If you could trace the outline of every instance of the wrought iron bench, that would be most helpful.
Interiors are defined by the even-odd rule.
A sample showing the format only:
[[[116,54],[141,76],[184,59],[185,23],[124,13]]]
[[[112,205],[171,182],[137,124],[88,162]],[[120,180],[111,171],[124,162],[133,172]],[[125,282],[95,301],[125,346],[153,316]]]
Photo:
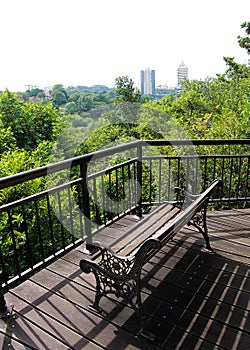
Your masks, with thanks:
[[[129,303],[138,314],[141,323],[143,324],[143,313],[140,288],[140,283],[142,266],[165,244],[187,224],[194,224],[203,235],[208,250],[212,250],[209,241],[206,220],[206,215],[208,202],[214,188],[222,186],[222,180],[215,180],[206,190],[199,195],[191,195],[181,189],[175,189],[182,195],[182,199],[175,205],[165,203],[160,206],[150,214],[137,225],[126,233],[125,237],[116,241],[110,248],[99,243],[95,243],[98,253],[91,256],[80,261],[80,267],[83,272],[88,273],[93,272],[96,280],[96,291],[95,300],[93,304],[89,306],[92,310],[102,313],[99,304],[101,297],[109,294],[113,294],[117,297],[122,297],[127,299]]]

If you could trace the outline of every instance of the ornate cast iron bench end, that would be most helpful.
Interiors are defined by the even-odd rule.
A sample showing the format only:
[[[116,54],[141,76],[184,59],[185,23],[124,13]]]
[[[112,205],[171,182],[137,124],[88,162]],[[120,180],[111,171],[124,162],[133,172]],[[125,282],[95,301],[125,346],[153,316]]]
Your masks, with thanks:
[[[131,306],[137,313],[141,323],[143,323],[143,318],[142,305],[140,291],[140,280],[142,267],[149,252],[153,250],[159,250],[161,246],[160,241],[154,238],[150,238],[145,240],[134,254],[127,256],[123,256],[116,254],[108,248],[97,245],[101,252],[101,257],[99,262],[87,258],[80,260],[80,267],[82,271],[88,274],[91,272],[94,274],[96,281],[96,289],[95,300],[93,304],[89,305],[90,309],[101,314],[102,310],[99,305],[101,298],[109,294],[113,294],[117,297],[121,297],[127,300]]]

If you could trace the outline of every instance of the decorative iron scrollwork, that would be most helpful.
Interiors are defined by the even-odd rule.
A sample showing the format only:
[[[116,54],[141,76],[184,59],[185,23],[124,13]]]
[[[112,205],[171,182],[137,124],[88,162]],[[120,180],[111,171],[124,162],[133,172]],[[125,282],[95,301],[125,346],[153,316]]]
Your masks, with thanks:
[[[201,211],[197,213],[193,216],[189,222],[190,225],[194,225],[196,227],[203,228],[204,226],[204,210],[201,210]]]
[[[117,297],[121,297],[127,299],[131,306],[138,312],[140,320],[142,321],[142,306],[140,292],[140,278],[142,266],[149,251],[159,249],[161,245],[158,239],[150,238],[143,243],[135,254],[130,256],[120,256],[112,252],[108,249],[100,246],[98,247],[101,251],[101,259],[98,263],[89,259],[82,259],[80,262],[80,266],[83,272],[88,273],[93,272],[96,279],[96,289],[95,302],[89,307],[100,313],[101,311],[99,304],[101,297],[109,294],[113,294]]]

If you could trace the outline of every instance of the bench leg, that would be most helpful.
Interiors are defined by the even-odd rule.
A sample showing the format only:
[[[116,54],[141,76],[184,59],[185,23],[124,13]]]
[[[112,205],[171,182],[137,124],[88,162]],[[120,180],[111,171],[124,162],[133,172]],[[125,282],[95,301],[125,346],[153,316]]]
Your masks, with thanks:
[[[205,241],[206,247],[207,250],[213,251],[212,247],[211,247],[209,238],[208,233],[206,216],[207,212],[207,209],[208,201],[204,206],[202,210],[198,213],[196,213],[190,221],[190,224],[194,225],[199,231],[202,234]]]
[[[206,250],[207,249],[211,251],[213,251],[212,247],[211,247],[209,238],[208,233],[207,227],[206,226],[202,228],[198,226],[196,226],[198,229],[202,234],[204,238],[206,246]]]
[[[96,284],[96,291],[94,303],[89,305],[89,309],[91,309],[93,311],[100,313],[102,312],[102,310],[99,306],[99,301],[100,303],[101,298],[104,294],[101,291],[101,284],[100,279],[97,272],[93,270],[94,276],[95,274]]]
[[[136,275],[135,291],[135,295],[136,296],[129,298],[128,302],[132,308],[133,308],[136,313],[139,322],[140,328],[139,332],[136,334],[139,336],[146,339],[151,341],[155,341],[155,337],[147,328],[146,321],[146,316],[144,313],[143,307],[141,299],[141,295],[140,288],[141,290],[140,282],[141,276],[140,278],[141,272],[140,270],[137,276]],[[134,303],[133,299],[135,299]]]

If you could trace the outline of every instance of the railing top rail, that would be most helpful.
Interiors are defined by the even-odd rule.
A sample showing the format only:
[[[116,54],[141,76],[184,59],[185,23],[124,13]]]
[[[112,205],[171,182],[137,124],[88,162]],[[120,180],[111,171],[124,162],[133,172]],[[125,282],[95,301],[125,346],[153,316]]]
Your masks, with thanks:
[[[218,154],[220,155],[214,154],[216,155],[169,155],[171,156],[163,155],[152,155],[154,156],[149,155],[143,156],[143,159],[148,159],[146,160],[155,159],[170,159],[174,160],[183,159],[181,160],[188,159],[205,159],[205,158],[209,159],[213,158],[220,159],[230,159],[235,158],[233,159],[240,158],[250,158],[250,154],[234,154],[230,155],[224,154]]]
[[[208,140],[202,139],[203,140],[197,139],[183,139],[181,140],[144,140],[143,142],[144,144],[153,145],[170,145],[174,146],[183,145],[234,145],[239,144],[241,145],[246,144],[250,144],[250,139],[206,139]]]
[[[45,176],[62,170],[69,169],[73,166],[78,165],[82,163],[88,163],[92,158],[99,159],[103,157],[112,155],[116,153],[138,147],[141,143],[141,141],[136,141],[125,144],[118,145],[110,148],[79,156],[68,159],[41,167],[5,177],[0,178],[0,189],[19,184],[36,178]]]
[[[87,154],[75,157],[41,167],[5,177],[0,178],[0,189],[19,184],[36,178],[45,176],[62,170],[69,169],[73,166],[89,162],[92,158],[99,159],[103,157],[112,155],[117,153],[123,151],[144,146],[163,146],[200,145],[223,145],[250,144],[250,139],[225,139],[205,140],[201,140],[186,139],[182,140],[144,140],[142,141],[138,140],[124,144],[119,145]]]

